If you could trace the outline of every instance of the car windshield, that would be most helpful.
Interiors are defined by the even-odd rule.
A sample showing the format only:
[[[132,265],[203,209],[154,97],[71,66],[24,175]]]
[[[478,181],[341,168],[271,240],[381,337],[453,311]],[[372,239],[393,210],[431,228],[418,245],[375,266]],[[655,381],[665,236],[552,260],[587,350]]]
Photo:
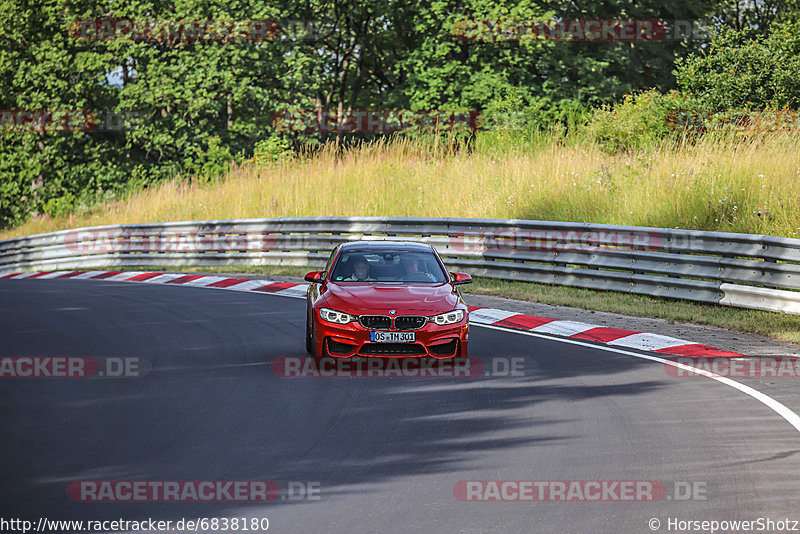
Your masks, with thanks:
[[[343,251],[333,268],[330,280],[337,282],[402,282],[443,283],[449,280],[433,252],[407,251],[392,249],[368,251],[361,250],[353,251]]]

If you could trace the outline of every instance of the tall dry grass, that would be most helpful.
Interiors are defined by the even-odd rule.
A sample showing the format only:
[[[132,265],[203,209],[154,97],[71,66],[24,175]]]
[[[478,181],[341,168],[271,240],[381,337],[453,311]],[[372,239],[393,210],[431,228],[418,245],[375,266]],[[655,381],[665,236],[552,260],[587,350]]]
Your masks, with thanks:
[[[697,142],[620,154],[607,154],[594,144],[578,141],[480,143],[474,152],[405,139],[378,142],[339,151],[334,144],[299,156],[295,161],[278,164],[237,166],[219,183],[202,184],[179,178],[130,195],[126,200],[101,205],[84,214],[53,219],[41,218],[0,234],[2,238],[82,226],[123,223],[286,216],[402,216],[512,218],[573,221],[757,233],[800,237],[800,140],[794,135],[777,134],[745,140],[729,137],[707,137]]]

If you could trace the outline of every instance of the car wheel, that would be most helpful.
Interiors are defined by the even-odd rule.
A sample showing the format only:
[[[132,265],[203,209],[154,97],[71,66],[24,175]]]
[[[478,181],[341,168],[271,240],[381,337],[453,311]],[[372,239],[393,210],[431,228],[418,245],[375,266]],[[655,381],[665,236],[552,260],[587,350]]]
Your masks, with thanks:
[[[313,334],[311,324],[307,314],[306,327],[306,349],[307,353],[313,356],[314,347]]]
[[[325,341],[323,339],[322,349],[321,354],[317,353],[317,349],[315,331],[313,320],[308,327],[309,333],[307,336],[307,352],[314,358],[324,358],[328,356],[328,353],[326,349]]]
[[[322,350],[320,355],[317,356],[320,358],[330,358],[330,355],[327,349],[327,343],[324,339],[322,345]]]
[[[315,358],[319,357],[316,346],[315,325],[313,320],[307,318],[306,331],[307,331],[306,338],[306,349],[309,355]],[[324,352],[324,345],[323,347],[323,354]]]

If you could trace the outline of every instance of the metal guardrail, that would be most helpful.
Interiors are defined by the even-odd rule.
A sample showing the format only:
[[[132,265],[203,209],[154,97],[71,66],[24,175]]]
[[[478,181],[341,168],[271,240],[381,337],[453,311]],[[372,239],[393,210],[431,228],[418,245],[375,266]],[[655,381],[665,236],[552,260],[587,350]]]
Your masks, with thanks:
[[[450,267],[487,277],[619,291],[766,310],[800,314],[800,239],[758,235],[561,222],[516,220],[355,217],[316,217],[203,221],[150,224],[132,224],[75,229],[0,241],[0,275],[18,271],[78,269],[115,266],[160,265],[177,267],[219,265],[324,265],[331,249],[341,241],[365,239],[402,239],[431,243]]]

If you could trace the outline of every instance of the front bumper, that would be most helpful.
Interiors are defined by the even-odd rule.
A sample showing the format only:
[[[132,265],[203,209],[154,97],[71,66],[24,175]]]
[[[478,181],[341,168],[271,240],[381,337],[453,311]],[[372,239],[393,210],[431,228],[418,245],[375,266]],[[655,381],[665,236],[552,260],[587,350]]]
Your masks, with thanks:
[[[469,333],[467,313],[461,322],[451,325],[441,326],[429,322],[421,328],[412,330],[380,330],[387,332],[415,332],[415,343],[376,343],[370,341],[370,330],[355,322],[344,325],[323,321],[315,310],[315,334],[316,354],[342,358],[356,356],[397,358],[402,357],[416,357],[451,358],[459,355],[466,356]]]

